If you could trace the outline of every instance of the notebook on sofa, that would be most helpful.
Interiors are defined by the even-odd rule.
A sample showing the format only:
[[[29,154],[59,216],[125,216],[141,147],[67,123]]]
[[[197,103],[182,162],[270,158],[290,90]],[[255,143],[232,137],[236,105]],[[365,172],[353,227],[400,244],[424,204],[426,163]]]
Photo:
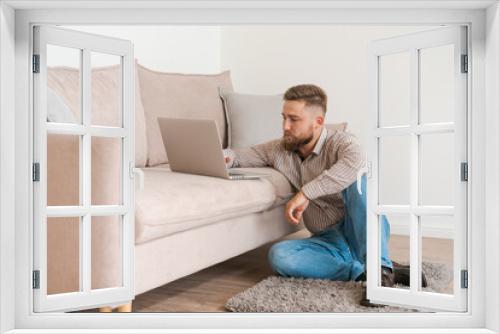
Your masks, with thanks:
[[[169,118],[158,118],[159,126],[169,162],[172,171],[193,174],[218,177],[235,180],[257,179],[269,175],[263,174],[242,172],[235,169],[227,169],[226,166],[216,122],[215,120],[204,120]]]

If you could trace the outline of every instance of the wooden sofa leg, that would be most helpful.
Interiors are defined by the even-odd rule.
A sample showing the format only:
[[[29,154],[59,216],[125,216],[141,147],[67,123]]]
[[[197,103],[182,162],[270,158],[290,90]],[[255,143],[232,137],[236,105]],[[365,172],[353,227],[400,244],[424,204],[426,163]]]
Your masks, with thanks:
[[[106,312],[112,312],[113,308],[112,310],[112,307],[108,306],[104,306],[106,307],[101,307],[99,308],[99,312],[105,313]]]
[[[117,312],[132,312],[132,302],[127,303],[129,304],[124,304],[117,307]]]

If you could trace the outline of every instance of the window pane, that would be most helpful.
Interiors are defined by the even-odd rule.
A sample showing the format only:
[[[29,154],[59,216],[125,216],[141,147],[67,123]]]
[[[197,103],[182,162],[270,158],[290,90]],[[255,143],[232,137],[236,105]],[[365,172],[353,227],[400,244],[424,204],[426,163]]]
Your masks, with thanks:
[[[454,223],[453,216],[420,216],[421,249],[423,270],[426,275],[428,286],[431,282],[433,287],[421,288],[425,291],[430,291],[449,294],[453,294],[453,271]]]
[[[122,74],[121,57],[119,56],[95,52],[91,52],[92,80],[91,84],[92,100],[92,125],[97,125],[118,127],[122,127]]]
[[[410,264],[410,220],[408,214],[393,214],[391,215],[383,215],[379,216],[380,231],[381,235],[380,242],[381,242],[379,250],[383,247],[382,239],[382,235],[384,235],[384,225],[387,226],[384,221],[384,216],[389,227],[386,231],[386,236],[389,231],[388,240],[388,246],[389,248],[387,257],[396,262],[402,264]],[[393,288],[409,289],[409,286],[399,284]],[[379,282],[379,286],[381,286],[381,282]]]
[[[392,205],[409,205],[409,184],[410,162],[410,140],[409,136],[387,136],[379,139],[379,204]]]
[[[382,127],[404,125],[409,125],[410,117],[410,58],[408,52],[379,56],[379,99],[380,116],[379,125]]]
[[[420,136],[421,170],[421,186],[420,203],[423,205],[440,205],[453,206],[455,193],[453,185],[453,173],[458,166],[454,166],[454,133],[444,133],[442,134],[428,134]]]
[[[93,216],[91,219],[91,234],[92,242],[91,251],[92,273],[92,285],[91,289],[97,289],[123,286],[122,273],[123,273],[122,262],[122,223],[121,216]]]
[[[53,294],[71,292],[76,292],[80,290],[79,284],[80,280],[80,217],[47,217],[47,224],[47,294]]]
[[[80,146],[81,136],[71,135],[54,134],[48,133],[47,136],[47,206],[70,205],[81,205],[80,190]]]
[[[81,50],[77,49],[52,45],[47,44],[47,121],[51,122],[68,123],[81,123]]]
[[[121,185],[122,179],[122,138],[98,137],[91,137],[92,157],[91,156],[92,165],[92,194],[91,205],[115,205],[122,204],[122,189]]]
[[[420,123],[454,122],[454,91],[455,87],[454,72],[454,49],[452,45],[443,46],[423,49],[419,50],[420,62]]]

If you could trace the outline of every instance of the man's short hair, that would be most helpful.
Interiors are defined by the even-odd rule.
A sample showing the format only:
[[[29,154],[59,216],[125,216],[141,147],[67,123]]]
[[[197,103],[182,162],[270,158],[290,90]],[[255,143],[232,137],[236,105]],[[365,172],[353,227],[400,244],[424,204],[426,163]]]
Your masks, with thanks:
[[[284,100],[287,101],[304,100],[306,106],[317,106],[321,107],[324,113],[326,113],[327,107],[327,96],[322,88],[313,84],[302,84],[291,87],[285,92],[284,96]]]

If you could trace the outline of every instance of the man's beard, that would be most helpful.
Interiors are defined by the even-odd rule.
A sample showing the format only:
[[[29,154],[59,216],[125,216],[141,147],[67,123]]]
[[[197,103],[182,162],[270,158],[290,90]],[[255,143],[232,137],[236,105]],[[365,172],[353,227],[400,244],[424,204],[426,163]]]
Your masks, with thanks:
[[[305,145],[306,145],[311,142],[314,136],[313,132],[311,131],[310,135],[304,138],[298,138],[290,136],[284,136],[282,140],[283,145],[286,150],[288,151],[295,152]],[[291,138],[288,140],[286,140],[286,137]]]

